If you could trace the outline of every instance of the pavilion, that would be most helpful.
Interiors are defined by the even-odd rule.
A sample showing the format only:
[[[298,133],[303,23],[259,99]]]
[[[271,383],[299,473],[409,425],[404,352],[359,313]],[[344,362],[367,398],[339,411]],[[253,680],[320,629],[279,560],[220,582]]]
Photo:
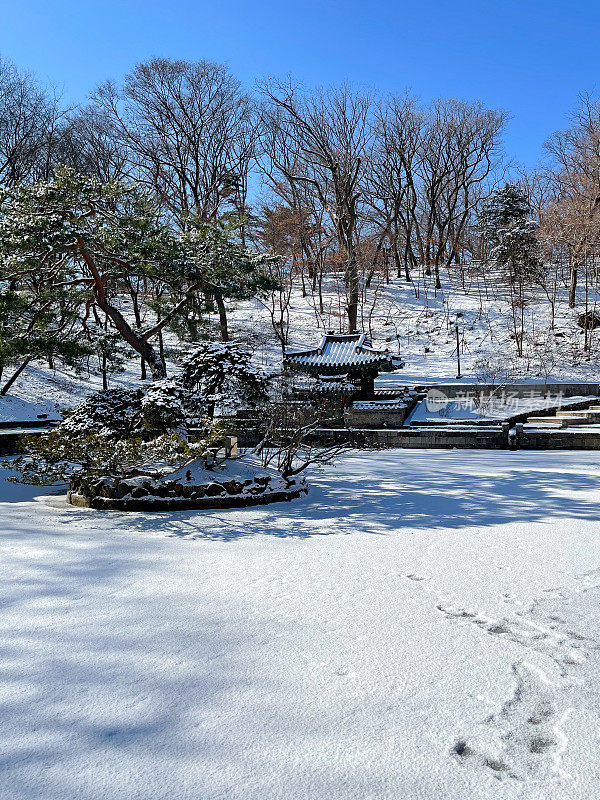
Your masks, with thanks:
[[[319,345],[310,349],[289,351],[285,354],[284,367],[312,375],[324,382],[334,382],[335,378],[351,381],[360,387],[359,396],[365,398],[374,397],[374,380],[380,372],[392,372],[404,366],[403,360],[389,351],[374,349],[370,338],[365,333],[335,334],[329,331],[322,339]]]

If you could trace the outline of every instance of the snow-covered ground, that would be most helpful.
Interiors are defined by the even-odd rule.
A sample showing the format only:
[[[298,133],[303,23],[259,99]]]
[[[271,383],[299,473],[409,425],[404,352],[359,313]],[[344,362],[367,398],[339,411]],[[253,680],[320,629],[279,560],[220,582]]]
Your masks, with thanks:
[[[139,514],[103,513],[66,507],[61,497],[41,497],[41,489],[2,483],[2,581],[0,587],[1,800],[415,800],[594,800],[600,796],[600,453],[445,451],[385,451],[347,455],[332,474],[313,473],[311,494],[300,501],[240,511]]]

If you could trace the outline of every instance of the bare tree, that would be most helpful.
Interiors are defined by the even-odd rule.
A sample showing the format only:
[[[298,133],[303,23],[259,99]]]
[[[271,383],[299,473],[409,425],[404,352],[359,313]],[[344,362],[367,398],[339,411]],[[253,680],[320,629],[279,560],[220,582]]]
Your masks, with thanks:
[[[210,224],[231,211],[242,220],[240,235],[245,244],[245,224],[243,218],[246,208],[248,172],[254,151],[256,128],[251,101],[226,67],[206,61],[192,62],[155,58],[137,66],[125,79],[122,90],[108,82],[97,91],[96,100],[100,108],[109,116],[129,154],[133,169],[141,181],[151,188],[163,209],[179,229],[186,229],[192,219]],[[227,310],[223,294],[215,288],[210,298],[217,305],[222,340],[228,340]]]
[[[267,82],[261,86],[265,101],[262,112],[263,124],[269,132],[279,127],[287,141],[291,152],[286,165],[286,179],[296,186],[309,186],[333,225],[343,266],[346,291],[346,309],[349,330],[356,330],[359,298],[359,270],[357,261],[356,232],[360,203],[363,192],[363,179],[372,138],[370,122],[371,97],[367,94],[352,91],[348,86],[318,91],[310,95],[303,94],[294,84]]]
[[[417,216],[419,170],[422,151],[424,116],[413,97],[390,97],[378,105],[375,120],[375,140],[370,171],[368,177],[369,190],[367,200],[375,210],[375,221],[379,223],[382,238],[388,239],[393,257],[397,276],[402,277],[403,272],[407,281],[411,281],[411,270],[418,261],[412,245],[415,239],[419,250],[423,250]]]
[[[148,185],[180,226],[185,227],[187,216],[194,215],[206,223],[214,220],[234,196],[238,198],[245,190],[246,173],[253,154],[255,128],[250,100],[226,67],[206,61],[192,62],[156,58],[138,65],[126,77],[122,89],[109,82],[100,87],[96,95],[96,102],[112,120],[142,181]]]
[[[18,69],[14,64],[0,57],[0,184],[10,187],[23,183],[48,178],[51,170],[53,150],[59,125],[64,112],[60,106],[58,97],[40,86],[31,75]]]
[[[459,260],[458,244],[474,210],[474,200],[479,199],[477,190],[496,165],[499,154],[500,134],[507,116],[502,112],[486,109],[479,103],[451,100],[434,101],[428,116],[428,130],[425,138],[421,172],[424,231],[421,236],[425,249],[424,256],[426,268],[433,262],[436,288],[441,288],[440,267]]]
[[[562,240],[569,254],[570,268],[569,307],[574,308],[575,302],[579,268],[584,264],[591,249],[597,245],[600,226],[600,102],[587,93],[580,98],[580,103],[572,118],[572,126],[564,132],[555,133],[546,144],[546,148],[553,156],[556,167],[553,172],[556,200],[550,207],[550,212],[563,232]]]
[[[54,163],[67,165],[80,173],[97,179],[102,183],[129,178],[132,171],[127,147],[121,138],[112,118],[93,104],[75,111],[68,116],[59,133],[53,157]]]

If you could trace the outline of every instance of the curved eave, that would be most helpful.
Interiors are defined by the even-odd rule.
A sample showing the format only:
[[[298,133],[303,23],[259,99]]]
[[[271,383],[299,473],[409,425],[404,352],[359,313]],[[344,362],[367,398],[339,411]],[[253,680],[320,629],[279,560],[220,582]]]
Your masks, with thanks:
[[[284,366],[293,369],[310,374],[319,375],[364,374],[366,373],[377,374],[381,372],[392,372],[404,367],[404,361],[399,358],[391,358],[379,359],[356,363],[346,362],[332,364],[327,362],[323,363],[315,363],[314,360],[306,362],[303,357],[299,358],[290,357],[285,357],[283,362]]]

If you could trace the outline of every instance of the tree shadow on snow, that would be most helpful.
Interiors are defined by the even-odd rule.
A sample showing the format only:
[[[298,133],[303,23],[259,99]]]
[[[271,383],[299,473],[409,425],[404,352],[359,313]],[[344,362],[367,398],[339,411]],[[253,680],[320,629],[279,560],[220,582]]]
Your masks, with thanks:
[[[128,797],[134,792],[130,770],[142,763],[168,796],[186,796],[188,779],[201,788],[199,779],[189,775],[189,764],[234,762],[241,757],[241,743],[210,726],[211,715],[235,710],[228,694],[241,679],[249,680],[254,641],[240,641],[235,632],[225,630],[218,607],[203,604],[202,590],[197,588],[194,602],[176,592],[149,594],[142,587],[160,585],[160,563],[156,559],[156,540],[98,538],[54,536],[49,548],[48,533],[28,529],[4,531],[5,567],[14,578],[0,583],[0,674],[3,745],[0,754],[0,795],[22,800],[37,797],[107,798]]]
[[[474,451],[382,451],[368,455],[363,453],[345,458],[330,472],[315,473],[310,478],[311,488],[308,497],[295,501],[239,510],[204,512],[191,511],[142,513],[88,512],[91,524],[98,514],[106,514],[115,530],[128,530],[198,539],[230,541],[261,535],[280,537],[306,537],[336,533],[359,533],[386,534],[407,529],[461,528],[565,518],[600,521],[600,470],[600,458],[595,454],[531,452],[517,453]]]

